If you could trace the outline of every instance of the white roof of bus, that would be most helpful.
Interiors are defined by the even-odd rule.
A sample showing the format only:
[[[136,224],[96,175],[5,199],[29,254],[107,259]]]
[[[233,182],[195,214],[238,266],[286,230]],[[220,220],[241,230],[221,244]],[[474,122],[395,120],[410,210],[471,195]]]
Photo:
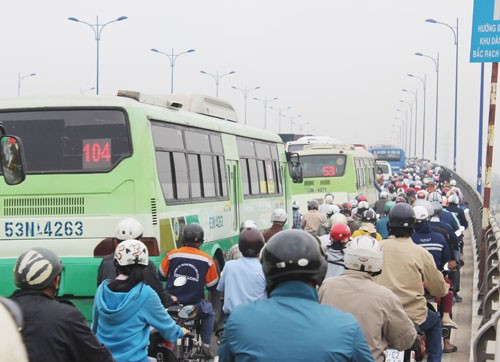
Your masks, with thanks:
[[[230,121],[222,114],[218,117],[214,115],[214,107],[210,108],[208,115],[189,110],[181,101],[189,99],[189,96],[183,95],[178,97],[174,96],[159,96],[130,91],[119,91],[119,93],[127,96],[63,95],[25,96],[6,99],[0,99],[0,111],[43,109],[61,109],[77,107],[89,108],[104,107],[108,108],[117,107],[129,108],[134,107],[143,108],[149,117],[172,122],[172,118],[167,120],[165,111],[174,112],[179,116],[174,119],[176,123],[253,138],[283,143],[280,137],[275,133],[267,131],[261,128],[244,125],[234,121]],[[233,107],[228,103],[213,97],[204,96],[218,101],[220,104],[225,103],[222,109],[228,110]]]
[[[305,136],[293,141],[287,142],[290,144],[310,144],[314,143],[329,144],[340,144],[344,143],[337,139],[327,136]]]

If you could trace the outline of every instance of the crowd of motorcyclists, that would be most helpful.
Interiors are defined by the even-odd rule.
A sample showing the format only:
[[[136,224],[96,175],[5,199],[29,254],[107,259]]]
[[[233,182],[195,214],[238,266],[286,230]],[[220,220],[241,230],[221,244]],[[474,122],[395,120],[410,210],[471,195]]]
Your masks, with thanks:
[[[451,329],[459,328],[452,318],[452,304],[460,301],[460,268],[463,258],[463,232],[468,226],[462,192],[446,171],[415,165],[380,181],[379,199],[371,205],[363,194],[348,202],[336,203],[334,194],[326,194],[322,200],[310,200],[303,215],[298,202],[293,203],[293,220],[288,221],[285,209],[275,209],[270,217],[272,226],[263,232],[250,219],[241,224],[239,243],[229,251],[226,264],[220,275],[214,260],[199,248],[204,243],[204,229],[197,223],[188,224],[183,231],[183,246],[168,252],[158,268],[149,260],[147,247],[141,242],[143,227],[136,219],[125,219],[116,227],[115,252],[103,259],[99,268],[92,325],[88,326],[81,312],[71,304],[56,298],[61,280],[62,263],[56,254],[46,248],[32,248],[20,255],[14,269],[14,278],[17,289],[11,297],[22,313],[21,342],[17,341],[16,361],[153,361],[148,352],[150,328],[155,328],[166,341],[174,342],[189,331],[176,324],[164,309],[173,303],[196,305],[200,314],[203,358],[210,361],[215,355],[210,346],[216,312],[206,296],[206,289],[224,292],[224,329],[217,353],[220,361],[384,361],[386,349],[421,351],[424,344],[428,362],[441,361],[442,353],[453,353],[458,349],[450,341]],[[184,285],[176,285],[176,279],[181,276],[185,278]],[[10,309],[0,302],[0,313]],[[16,329],[10,338],[19,335]]]

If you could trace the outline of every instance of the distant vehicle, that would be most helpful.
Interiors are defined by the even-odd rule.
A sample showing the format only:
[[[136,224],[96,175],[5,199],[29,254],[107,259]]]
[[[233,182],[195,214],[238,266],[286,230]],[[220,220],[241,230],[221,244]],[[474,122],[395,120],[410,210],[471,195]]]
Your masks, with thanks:
[[[60,256],[64,266],[59,294],[75,303],[89,320],[97,281],[97,270],[102,257],[113,252],[113,239],[117,223],[127,217],[134,217],[145,227],[142,240],[147,246],[152,261],[159,263],[166,253],[181,244],[184,227],[191,222],[199,222],[205,230],[205,242],[201,248],[212,256],[219,270],[224,266],[224,252],[237,242],[241,222],[251,218],[261,230],[270,226],[269,216],[275,208],[285,208],[292,222],[291,180],[284,144],[277,134],[238,123],[232,105],[212,97],[157,97],[137,92],[120,91],[118,96],[106,97],[83,96],[47,97],[20,97],[0,101],[0,121],[7,132],[20,137],[4,136],[0,138],[1,159],[6,180],[0,188],[1,217],[0,224],[0,295],[10,295],[14,289],[12,270],[17,257],[28,248],[38,246],[48,247]],[[301,168],[296,161],[290,168],[294,178],[300,182]],[[220,296],[211,292],[210,296],[215,308],[220,305]],[[21,145],[19,139],[24,142],[26,162],[22,162],[22,153],[16,151]],[[15,188],[5,185],[19,183],[24,179],[24,172],[20,165],[26,165],[26,180]]]
[[[293,200],[305,205],[312,199],[316,199],[321,204],[326,193],[334,193],[335,203],[346,202],[352,199],[359,194],[364,194],[370,203],[376,202],[378,193],[375,184],[376,180],[375,167],[375,159],[373,155],[363,149],[350,145],[326,143],[305,145],[302,149],[295,152],[299,159],[302,169],[303,183],[292,183],[292,194]]]
[[[290,141],[286,143],[286,148],[287,152],[293,152],[301,150],[307,145],[313,145],[311,144],[318,145],[331,144],[335,145],[339,144],[343,144],[343,142],[337,139],[326,136],[304,136],[295,141]]]
[[[392,170],[391,166],[389,162],[380,160],[376,160],[377,174],[379,173],[379,168],[380,170],[384,176],[384,180],[388,180],[391,175],[392,177]]]
[[[406,160],[405,155],[405,151],[401,148],[390,146],[379,146],[375,147],[371,147],[369,150],[370,153],[374,154],[377,160],[386,161],[391,165],[392,171],[397,173],[404,169]]]

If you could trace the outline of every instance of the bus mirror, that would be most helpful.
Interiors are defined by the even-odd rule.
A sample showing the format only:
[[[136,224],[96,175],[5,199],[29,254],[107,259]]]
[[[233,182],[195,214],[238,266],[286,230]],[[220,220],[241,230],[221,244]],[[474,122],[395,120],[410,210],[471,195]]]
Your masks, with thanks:
[[[1,164],[4,178],[7,184],[12,185],[17,185],[24,181],[26,176],[25,169],[24,154],[21,140],[15,136],[3,135],[0,139]]]
[[[293,182],[296,183],[302,183],[303,181],[303,175],[302,168],[299,162],[295,162],[292,164],[291,171],[291,177]]]
[[[290,168],[290,174],[293,182],[296,183],[302,183],[303,181],[303,175],[302,168],[300,164],[300,157],[298,153],[294,152],[288,152],[286,153],[287,159],[288,164],[289,162]]]

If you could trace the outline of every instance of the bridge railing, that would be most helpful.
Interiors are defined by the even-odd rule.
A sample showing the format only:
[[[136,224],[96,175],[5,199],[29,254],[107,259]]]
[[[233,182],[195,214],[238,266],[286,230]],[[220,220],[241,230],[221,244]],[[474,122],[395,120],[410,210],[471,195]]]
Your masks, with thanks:
[[[469,215],[472,222],[477,259],[478,281],[477,286],[478,290],[477,297],[480,304],[476,314],[482,317],[477,331],[472,331],[472,360],[477,362],[492,361],[500,362],[500,334],[496,333],[500,326],[500,282],[500,225],[493,215],[483,221],[483,200],[480,194],[470,185],[458,175],[449,170],[464,195],[469,211]]]

